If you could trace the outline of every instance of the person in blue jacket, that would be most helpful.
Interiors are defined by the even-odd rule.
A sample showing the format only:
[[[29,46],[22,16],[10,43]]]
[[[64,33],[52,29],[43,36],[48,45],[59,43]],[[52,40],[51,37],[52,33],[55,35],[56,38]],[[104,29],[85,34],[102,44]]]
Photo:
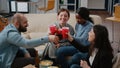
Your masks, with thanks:
[[[25,14],[19,13],[15,13],[17,14],[14,14],[12,21],[14,23],[9,23],[0,33],[0,68],[11,68],[11,65],[15,57],[17,52],[20,47],[31,48],[38,46],[44,43],[51,42],[58,43],[59,39],[57,36],[53,35],[49,35],[41,38],[33,39],[25,39],[25,38],[21,36],[21,32],[26,32],[27,30],[28,23],[27,18],[23,15]]]
[[[81,43],[82,44],[86,46],[90,44],[88,40],[88,33],[91,29],[93,27],[93,23],[90,17],[89,16],[89,10],[87,8],[83,7],[82,7],[80,8],[79,8],[76,14],[76,20],[77,22],[75,26],[75,30],[76,32],[74,36],[73,36],[76,41]],[[74,63],[78,63],[80,62],[75,60],[82,58],[86,58],[86,57],[88,53],[89,52],[83,53],[78,51],[75,47],[71,46],[63,46],[65,47],[61,47],[58,49],[57,50],[56,54],[58,63],[61,65],[61,68],[69,68],[69,65],[67,64],[71,64],[70,65]],[[69,60],[65,58],[69,56],[73,56],[72,59],[74,59],[68,62],[70,63],[66,62]],[[79,53],[80,53],[80,57],[76,54]],[[74,55],[75,54],[77,55]]]

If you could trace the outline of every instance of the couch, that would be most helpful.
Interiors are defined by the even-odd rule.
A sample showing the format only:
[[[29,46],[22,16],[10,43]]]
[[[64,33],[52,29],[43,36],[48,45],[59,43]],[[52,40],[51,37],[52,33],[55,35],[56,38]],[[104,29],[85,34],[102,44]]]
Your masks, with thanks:
[[[29,25],[28,27],[28,31],[24,33],[23,32],[23,36],[29,39],[42,37],[48,34],[47,33],[47,32],[49,25],[53,24],[57,19],[57,14],[55,13],[48,13],[44,14],[25,14],[26,18],[27,17]],[[90,16],[92,19],[95,25],[96,24],[101,24],[102,22],[102,20],[100,16],[96,15],[90,15]],[[70,18],[68,22],[70,24],[74,27],[76,22],[75,15],[74,13],[70,13]],[[44,44],[42,45],[34,48],[37,50],[38,50],[39,54],[43,54],[42,53],[45,47]]]

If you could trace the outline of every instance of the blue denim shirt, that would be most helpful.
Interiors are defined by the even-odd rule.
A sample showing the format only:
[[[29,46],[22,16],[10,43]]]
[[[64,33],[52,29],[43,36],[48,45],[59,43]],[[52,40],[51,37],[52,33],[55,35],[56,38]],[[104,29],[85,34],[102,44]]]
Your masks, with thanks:
[[[19,48],[21,47],[30,48],[37,46],[39,46],[41,44],[49,42],[48,36],[42,38],[34,39],[29,39],[31,40],[23,38],[16,28],[13,24],[8,24],[10,25],[6,26],[2,32],[0,32],[0,68],[10,68],[13,61]]]
[[[84,45],[89,45],[90,44],[88,40],[88,34],[91,29],[93,26],[93,25],[90,21],[86,21],[86,23],[82,25],[83,24],[78,24],[77,22],[75,28],[76,34],[74,35],[74,39]]]

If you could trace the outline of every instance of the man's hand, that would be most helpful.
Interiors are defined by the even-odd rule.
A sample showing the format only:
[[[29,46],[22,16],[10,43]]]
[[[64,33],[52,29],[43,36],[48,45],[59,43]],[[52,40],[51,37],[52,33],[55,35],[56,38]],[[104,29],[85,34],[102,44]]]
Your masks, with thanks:
[[[47,36],[49,37],[50,42],[55,42],[53,43],[57,44],[59,43],[59,39],[58,36],[52,35]]]

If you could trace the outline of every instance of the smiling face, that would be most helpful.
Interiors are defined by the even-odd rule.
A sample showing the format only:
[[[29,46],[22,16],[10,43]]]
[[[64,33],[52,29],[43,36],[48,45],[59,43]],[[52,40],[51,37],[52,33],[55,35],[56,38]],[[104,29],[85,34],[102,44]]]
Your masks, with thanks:
[[[27,19],[25,17],[22,22],[21,20],[21,23],[19,23],[19,28],[17,29],[21,32],[26,32],[27,30],[28,22],[27,24]]]
[[[57,20],[58,18],[59,23],[63,25],[64,24],[66,24],[69,19],[69,16],[67,12],[65,11],[63,11],[58,14],[60,15],[57,15]]]
[[[15,15],[14,13],[13,19],[13,23],[20,33],[21,32],[26,32],[27,30],[28,25],[28,21],[26,17],[23,15],[25,14],[17,13]]]
[[[89,34],[88,39],[88,40],[90,43],[94,43],[95,39],[95,34],[92,28],[91,31],[87,34]]]
[[[19,26],[18,24],[19,27],[18,28],[19,32],[26,32],[27,31],[28,23],[27,19],[23,14],[23,17],[22,15],[18,21]]]

